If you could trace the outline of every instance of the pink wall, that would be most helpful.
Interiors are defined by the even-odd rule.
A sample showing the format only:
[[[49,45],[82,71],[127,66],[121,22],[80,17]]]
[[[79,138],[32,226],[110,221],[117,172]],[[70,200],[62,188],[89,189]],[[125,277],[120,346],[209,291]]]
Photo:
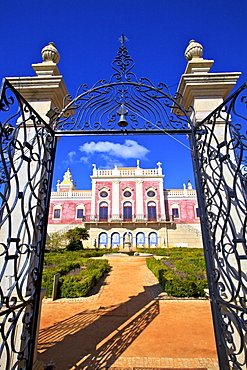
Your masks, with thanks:
[[[60,201],[51,201],[50,203],[49,214],[49,218],[48,222],[51,224],[58,224],[60,223],[65,224],[69,224],[74,222],[77,223],[81,223],[81,220],[76,220],[76,209],[77,205],[82,204],[84,204],[85,208],[85,212],[84,215],[90,215],[91,209],[91,201],[89,200],[82,201],[78,200],[62,200]],[[61,219],[54,219],[52,218],[53,212],[53,207],[56,205],[61,205],[62,207],[62,215]]]
[[[57,224],[61,223],[63,224],[80,223],[82,219],[76,220],[76,207],[80,204],[84,204],[85,208],[84,216],[91,216],[91,200],[85,200],[81,199],[73,200],[62,199],[60,200],[52,200],[50,204],[49,215],[49,224]],[[197,204],[197,200],[184,197],[182,198],[176,198],[165,200],[166,219],[170,221],[171,209],[173,203],[178,204],[180,218],[174,218],[174,222],[179,223],[198,223],[201,221],[196,216],[195,209]],[[120,199],[119,204],[119,214],[122,215],[123,211],[122,206],[125,201],[130,201],[133,206],[131,214],[136,215],[136,184],[134,180],[130,180],[128,181],[120,181],[119,188],[119,195]],[[143,181],[142,185],[143,189],[143,202],[144,216],[147,216],[147,201],[154,201],[157,206],[157,215],[158,217],[161,213],[159,185],[158,181]],[[96,184],[96,198],[94,215],[99,215],[99,203],[105,201],[109,204],[109,208],[108,214],[111,218],[112,212],[111,210],[112,206],[112,181],[98,181]],[[53,207],[56,205],[61,205],[62,209],[62,215],[61,219],[53,219]],[[106,198],[99,197],[100,189],[106,187],[109,194]],[[122,196],[125,188],[131,188],[132,196],[127,198]],[[146,193],[149,188],[154,190],[157,196],[153,197],[147,197]]]
[[[158,181],[144,181],[143,184],[144,203],[145,215],[147,215],[147,202],[152,201],[154,201],[156,204],[157,216],[162,213],[161,212],[160,201],[160,196],[159,185]],[[148,197],[146,194],[148,190],[154,190],[156,194],[155,197]],[[149,187],[150,189],[148,189]],[[150,187],[151,185],[151,188]]]
[[[195,199],[174,199],[170,200],[166,200],[168,207],[167,206],[168,210],[170,216],[172,213],[172,206],[174,203],[178,204],[179,208],[179,213],[180,217],[178,218],[174,218],[174,222],[179,223],[198,223],[200,222],[199,218],[196,217],[195,209],[197,204],[197,200]]]

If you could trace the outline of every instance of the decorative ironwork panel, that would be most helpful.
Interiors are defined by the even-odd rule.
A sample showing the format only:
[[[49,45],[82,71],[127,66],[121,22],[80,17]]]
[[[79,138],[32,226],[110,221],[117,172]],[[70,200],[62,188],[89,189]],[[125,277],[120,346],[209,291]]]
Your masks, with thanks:
[[[195,174],[197,182],[198,199],[200,206],[201,221],[208,275],[211,302],[214,321],[216,338],[221,369],[245,369],[247,364],[247,343],[246,339],[247,333],[247,256],[246,235],[247,213],[247,158],[246,121],[247,85],[245,84],[235,93],[198,125],[195,131],[195,136],[191,140],[194,156]]]
[[[0,334],[1,338],[0,349],[0,367],[5,370],[14,369],[31,369],[33,353],[36,337],[36,328],[39,309],[39,299],[41,287],[41,275],[48,214],[49,197],[50,191],[55,149],[55,141],[53,131],[7,81],[2,84],[0,107],[0,138],[1,142],[0,155],[0,245],[0,297],[1,301],[0,312]]]
[[[172,97],[168,88],[165,84],[161,83],[156,87],[148,78],[138,78],[133,72],[134,62],[123,43],[118,51],[118,55],[112,63],[114,73],[109,80],[101,80],[96,83],[90,88],[86,85],[80,86],[74,99],[70,96],[66,96],[64,100],[64,109],[53,116],[54,131],[64,131],[106,131],[119,130],[119,126],[123,129],[127,130],[150,131],[158,130],[165,131],[170,130],[183,131],[191,129],[191,110],[186,110],[182,105],[182,97],[177,94]]]

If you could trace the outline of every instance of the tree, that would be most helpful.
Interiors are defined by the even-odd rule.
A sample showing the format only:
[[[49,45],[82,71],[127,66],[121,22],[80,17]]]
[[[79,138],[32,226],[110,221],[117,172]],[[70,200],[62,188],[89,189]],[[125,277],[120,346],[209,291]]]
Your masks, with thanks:
[[[68,230],[65,234],[65,237],[69,240],[69,244],[67,245],[66,249],[71,251],[83,249],[83,245],[81,240],[88,240],[89,238],[89,234],[87,229],[85,228],[76,227],[76,228]]]
[[[65,237],[65,235],[58,232],[54,232],[47,236],[46,244],[46,248],[50,250],[57,251],[62,247],[64,247]]]

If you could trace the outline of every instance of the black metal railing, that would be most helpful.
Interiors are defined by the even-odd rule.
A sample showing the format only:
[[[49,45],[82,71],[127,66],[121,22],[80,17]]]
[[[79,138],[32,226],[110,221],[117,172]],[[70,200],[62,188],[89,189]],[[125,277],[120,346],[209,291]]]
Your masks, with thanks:
[[[113,215],[108,215],[108,217],[100,217],[100,216],[96,214],[97,215],[90,215],[84,216],[79,220],[75,220],[76,223],[83,222],[113,222],[111,223],[121,222],[167,222],[167,220],[165,216],[159,215],[157,217],[153,217],[151,218],[146,215],[140,216],[132,215],[132,217],[130,218],[126,218],[122,215],[117,216]]]
[[[246,137],[247,123],[246,113],[247,103],[247,84],[246,83],[198,125],[195,131],[195,136],[191,136],[194,168],[196,176],[196,185],[201,218],[203,240],[214,323],[220,366],[220,370],[233,369],[244,369],[247,365],[247,344],[246,339],[247,325],[247,247],[246,243],[247,207],[247,141]]]
[[[53,131],[11,85],[5,80],[1,88],[0,105],[0,236],[0,297],[1,301],[0,308],[0,355],[2,368],[6,370],[13,369],[32,369],[32,360],[36,337],[37,324],[39,312],[39,300],[41,288],[41,280],[46,229],[48,218],[49,197],[50,193],[55,151],[55,140]]]

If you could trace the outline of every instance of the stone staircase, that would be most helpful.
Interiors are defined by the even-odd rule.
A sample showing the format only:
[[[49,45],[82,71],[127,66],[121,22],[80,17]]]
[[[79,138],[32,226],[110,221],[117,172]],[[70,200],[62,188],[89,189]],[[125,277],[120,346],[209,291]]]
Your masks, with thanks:
[[[202,241],[201,232],[197,224],[193,225],[191,224],[172,224],[171,227],[167,227],[167,247],[185,247],[202,248]]]

